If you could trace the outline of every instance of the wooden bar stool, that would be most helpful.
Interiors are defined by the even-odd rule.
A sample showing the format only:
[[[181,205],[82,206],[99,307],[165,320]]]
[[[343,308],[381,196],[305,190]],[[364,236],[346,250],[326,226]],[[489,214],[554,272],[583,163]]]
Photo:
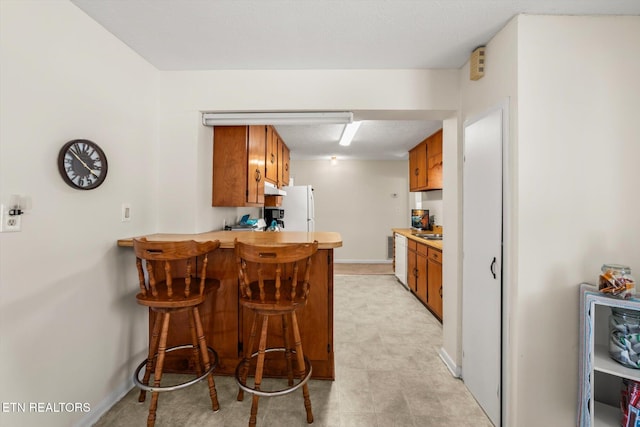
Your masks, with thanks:
[[[134,249],[139,278],[140,292],[136,297],[139,304],[149,307],[155,314],[147,359],[138,366],[134,375],[134,382],[141,390],[139,397],[140,403],[145,400],[147,391],[152,392],[147,423],[148,427],[154,426],[159,393],[181,389],[194,384],[207,377],[213,411],[218,411],[219,405],[212,372],[218,361],[218,355],[212,348],[207,346],[198,307],[205,299],[207,293],[219,288],[218,280],[206,278],[208,254],[219,247],[219,241],[199,243],[194,241],[170,242],[151,242],[144,239],[134,239]],[[196,378],[179,384],[168,386],[161,386],[165,353],[191,347],[197,374]],[[180,345],[167,348],[167,340],[171,315],[182,311],[188,311],[191,334],[191,344]],[[143,379],[138,379],[142,367],[146,367]],[[153,370],[153,385],[149,385],[150,375]],[[214,363],[210,362],[209,352],[213,355]],[[196,272],[199,266],[200,273]]]
[[[237,366],[235,376],[239,387],[238,400],[243,400],[245,390],[253,395],[249,427],[255,427],[257,419],[258,401],[260,396],[277,396],[292,392],[302,387],[308,424],[314,422],[307,383],[312,371],[309,360],[304,356],[296,313],[297,309],[305,305],[310,288],[309,283],[311,259],[318,249],[318,242],[303,244],[292,244],[273,246],[260,246],[241,243],[235,240],[235,250],[241,294],[240,305],[254,313],[249,340],[243,360]],[[288,380],[288,387],[278,391],[262,391],[261,386],[266,353],[283,352],[285,356]],[[267,340],[269,320],[271,316],[281,316],[284,348],[267,348]],[[253,387],[246,385],[251,360],[257,356]],[[258,351],[253,353],[253,347],[258,326],[261,320],[261,328]],[[298,382],[294,385],[292,355],[296,356]],[[290,331],[292,332],[294,348],[291,347]]]

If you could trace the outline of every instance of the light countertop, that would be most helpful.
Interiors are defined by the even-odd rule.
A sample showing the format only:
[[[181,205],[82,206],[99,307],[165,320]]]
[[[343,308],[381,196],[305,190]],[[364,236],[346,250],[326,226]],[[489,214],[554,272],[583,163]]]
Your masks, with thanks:
[[[393,232],[403,235],[410,239],[442,251],[443,245],[443,240],[429,240],[425,239],[415,236],[415,234],[420,234],[435,233],[442,234],[437,231],[418,231],[413,229],[405,228],[392,228]]]
[[[342,243],[341,235],[336,232],[291,232],[287,231],[275,232],[231,231],[213,231],[204,233],[192,234],[182,234],[160,233],[153,234],[139,237],[145,237],[151,241],[174,241],[193,240],[201,242],[219,240],[220,242],[220,248],[233,248],[235,239],[245,243],[269,245],[270,244],[311,243],[317,239],[319,249],[329,249],[341,247]],[[133,247],[133,237],[118,240],[117,244],[121,247]]]

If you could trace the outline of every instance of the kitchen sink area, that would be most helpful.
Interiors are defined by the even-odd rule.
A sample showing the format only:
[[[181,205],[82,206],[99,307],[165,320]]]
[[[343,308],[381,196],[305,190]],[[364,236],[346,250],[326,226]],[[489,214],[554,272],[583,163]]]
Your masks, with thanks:
[[[426,233],[415,233],[417,234],[413,234],[417,237],[428,240],[442,240],[443,237],[442,234]]]

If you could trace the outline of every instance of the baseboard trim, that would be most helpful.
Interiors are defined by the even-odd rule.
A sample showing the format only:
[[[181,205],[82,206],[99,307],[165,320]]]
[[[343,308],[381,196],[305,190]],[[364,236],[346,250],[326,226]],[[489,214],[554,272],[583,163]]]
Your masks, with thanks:
[[[447,367],[451,374],[456,378],[461,378],[461,368],[455,364],[455,363],[448,354],[444,348],[440,348],[438,352],[439,356],[444,363]]]
[[[94,407],[92,407],[90,412],[89,412],[77,422],[74,423],[74,427],[92,426],[116,403],[120,400],[134,387],[133,378],[129,376],[130,378],[122,383]]]

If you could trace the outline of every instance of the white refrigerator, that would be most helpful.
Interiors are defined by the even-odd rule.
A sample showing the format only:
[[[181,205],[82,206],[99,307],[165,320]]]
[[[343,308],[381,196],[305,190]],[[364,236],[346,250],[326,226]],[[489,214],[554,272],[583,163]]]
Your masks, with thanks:
[[[283,201],[281,207],[284,211],[284,231],[300,231],[311,232],[315,231],[315,223],[314,200],[313,189],[311,185],[303,186],[287,186],[282,189],[286,192],[286,196],[283,196]]]

